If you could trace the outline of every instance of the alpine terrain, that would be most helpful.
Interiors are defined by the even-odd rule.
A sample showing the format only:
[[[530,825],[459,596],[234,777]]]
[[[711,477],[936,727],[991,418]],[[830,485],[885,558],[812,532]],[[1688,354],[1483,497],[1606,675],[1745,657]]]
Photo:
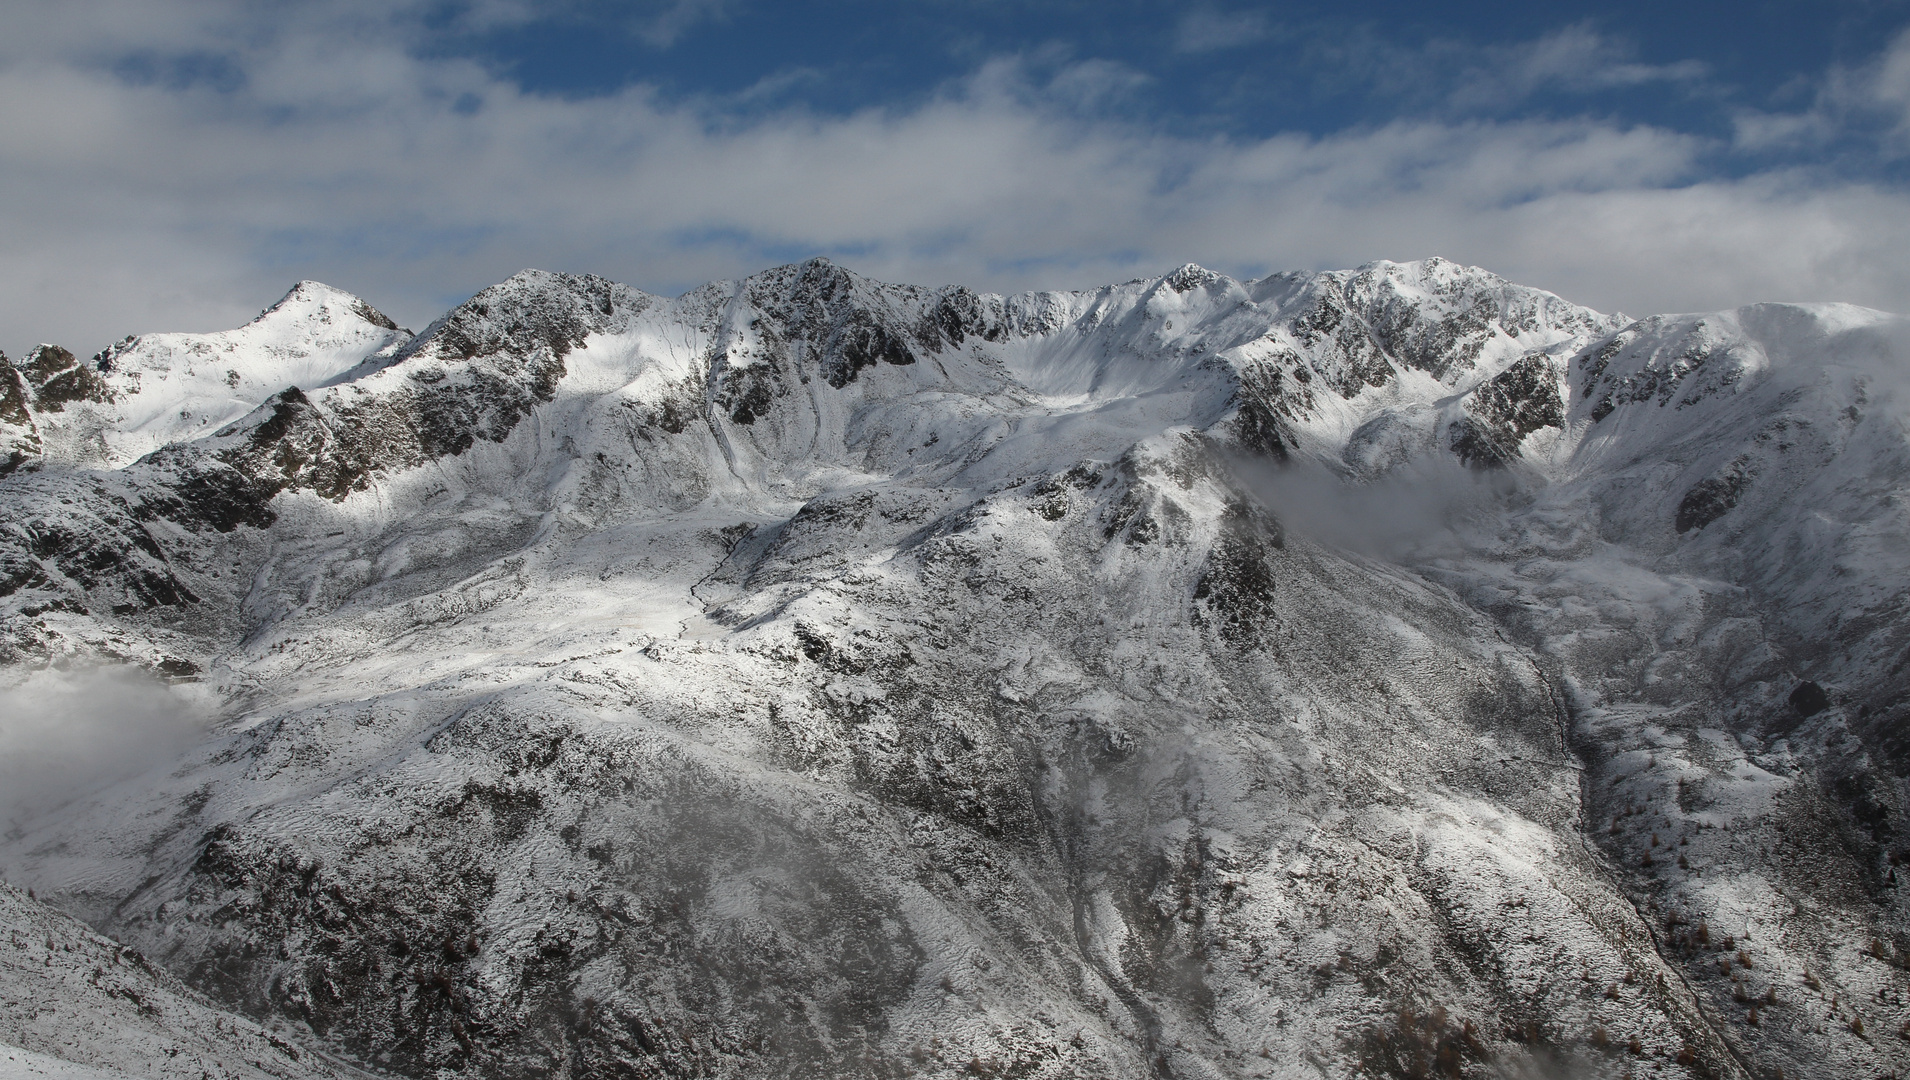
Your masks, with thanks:
[[[829,1078],[1884,1077],[1910,1066],[1910,322],[1855,306],[1778,304],[1631,320],[1441,260],[1238,281],[1195,267],[1089,292],[1002,296],[881,284],[820,259],[662,299],[595,277],[524,271],[411,335],[358,298],[309,281],[240,330],[131,337],[87,359],[45,344],[0,370],[0,752],[31,769],[41,742],[80,722],[76,685],[104,678],[191,713],[189,737],[126,768],[15,798],[1,854],[0,1075]],[[94,742],[136,737],[134,712],[106,709]]]

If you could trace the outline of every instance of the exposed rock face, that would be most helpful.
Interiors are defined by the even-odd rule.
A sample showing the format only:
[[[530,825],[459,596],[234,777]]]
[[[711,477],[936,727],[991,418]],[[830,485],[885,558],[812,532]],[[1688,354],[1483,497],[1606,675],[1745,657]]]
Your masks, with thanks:
[[[18,831],[5,857],[60,898],[234,1008],[296,1022],[337,1050],[407,1075],[892,1076],[1624,1075],[1864,1074],[1910,1065],[1895,1032],[1910,938],[1893,884],[1903,819],[1906,453],[1893,317],[1843,307],[1773,307],[1627,323],[1441,260],[1240,283],[1197,267],[1088,293],[1005,296],[882,285],[818,260],[662,300],[599,279],[526,271],[406,338],[320,285],[299,287],[371,349],[329,378],[264,388],[218,430],[112,471],[54,462],[0,480],[0,583],[7,679],[66,656],[201,668],[227,706],[195,755]],[[1458,524],[1352,555],[1322,523],[1351,506],[1386,536],[1433,498]]]
[[[22,373],[34,389],[33,404],[41,412],[62,412],[69,403],[88,402],[108,405],[113,399],[113,393],[94,365],[80,363],[71,352],[58,346],[42,344],[29,353],[22,364]]]
[[[237,424],[218,433],[224,442],[217,456],[277,490],[310,490],[333,500],[368,488],[375,471],[391,472],[464,453],[480,441],[499,443],[538,405],[550,401],[565,371],[564,357],[595,333],[615,333],[651,299],[599,278],[526,272],[471,299],[397,353],[386,367],[331,391],[316,404],[295,386],[282,392]]]
[[[17,369],[0,352],[0,476],[4,476],[37,459],[41,453],[41,441],[29,407],[33,391],[22,372]]]
[[[1502,468],[1520,459],[1522,440],[1541,429],[1562,429],[1565,421],[1565,406],[1560,387],[1560,376],[1544,353],[1523,358],[1475,389],[1465,403],[1466,417],[1453,427],[1451,443],[1453,451],[1465,464],[1477,468]]]
[[[1740,455],[1716,475],[1700,481],[1688,490],[1678,504],[1675,526],[1680,533],[1707,526],[1735,508],[1752,478],[1748,469],[1749,457]]]

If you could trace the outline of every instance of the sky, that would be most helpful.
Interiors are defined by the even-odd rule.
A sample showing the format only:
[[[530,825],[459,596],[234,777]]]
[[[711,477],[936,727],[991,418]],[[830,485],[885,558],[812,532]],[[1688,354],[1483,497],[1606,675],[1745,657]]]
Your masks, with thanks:
[[[351,290],[413,329],[523,267],[596,273],[663,295],[819,254],[881,280],[985,289],[1083,288],[1166,272],[1189,261],[1241,277],[1443,255],[1604,310],[1635,314],[1714,309],[1767,300],[1836,300],[1910,311],[1910,0],[1551,3],[1158,3],[1139,0],[641,0],[17,0],[0,10],[0,347],[15,357],[42,340],[86,354],[130,333],[235,327],[306,278]]]

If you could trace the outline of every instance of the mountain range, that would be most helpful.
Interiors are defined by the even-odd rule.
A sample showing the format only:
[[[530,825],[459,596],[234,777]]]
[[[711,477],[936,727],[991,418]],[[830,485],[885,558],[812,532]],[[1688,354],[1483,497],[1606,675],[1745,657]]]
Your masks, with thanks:
[[[0,1050],[27,1075],[1210,1078],[1351,1076],[1870,1077],[1910,1072],[1910,920],[1897,879],[1910,850],[1910,322],[1842,304],[1776,304],[1633,320],[1439,259],[1238,281],[1196,266],[1099,290],[1005,295],[881,284],[819,258],[663,299],[597,277],[523,271],[413,335],[355,296],[309,281],[237,331],[132,336],[86,359],[48,344],[0,367],[0,688],[0,751],[33,770],[38,742],[81,722],[89,679],[112,679],[191,717],[188,735],[119,769],[74,772],[14,801],[0,860],[17,889],[0,893]],[[86,719],[90,742],[136,739],[138,717],[118,704]]]

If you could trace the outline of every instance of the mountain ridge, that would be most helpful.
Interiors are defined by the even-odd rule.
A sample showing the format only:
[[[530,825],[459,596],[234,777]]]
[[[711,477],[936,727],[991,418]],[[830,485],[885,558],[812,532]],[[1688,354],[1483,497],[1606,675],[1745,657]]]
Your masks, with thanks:
[[[1441,260],[1237,282],[1196,267],[1091,292],[1000,295],[880,284],[817,259],[663,300],[598,278],[525,271],[401,342],[360,314],[372,351],[305,389],[278,388],[212,433],[104,471],[44,458],[0,478],[0,639],[12,680],[61,658],[108,657],[207,682],[225,705],[186,762],[17,829],[4,854],[53,894],[236,1008],[293,1019],[338,1050],[401,1072],[687,1075],[1396,1075],[1550,1068],[1676,1076],[1894,1067],[1903,911],[1890,884],[1902,823],[1905,611],[1901,319],[1848,307],[1779,305],[1626,321]]]

